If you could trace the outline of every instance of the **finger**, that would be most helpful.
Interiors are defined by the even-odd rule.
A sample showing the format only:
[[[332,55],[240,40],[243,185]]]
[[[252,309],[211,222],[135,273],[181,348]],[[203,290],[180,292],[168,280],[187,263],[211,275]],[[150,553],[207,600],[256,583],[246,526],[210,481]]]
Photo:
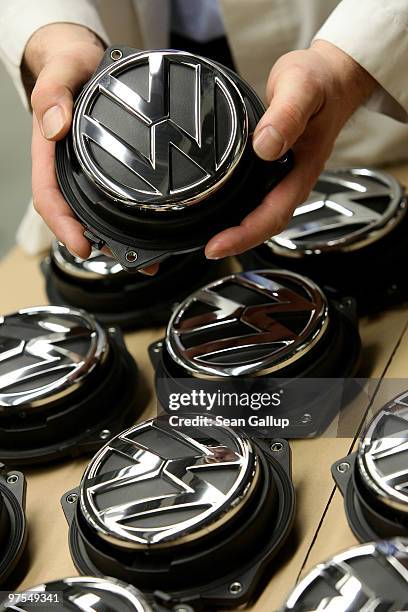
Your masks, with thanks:
[[[279,233],[286,227],[296,207],[306,200],[320,173],[323,168],[324,162],[319,163],[304,151],[303,155],[296,151],[297,164],[290,174],[265,197],[262,203],[243,220],[239,226],[227,229],[212,238],[206,246],[205,252],[207,259],[217,259],[242,253],[262,243],[270,237]]]
[[[311,76],[303,70],[287,70],[281,72],[274,83],[273,95],[270,105],[256,127],[253,139],[253,146],[256,154],[264,160],[271,161],[283,155],[289,148],[293,146],[303,133],[311,117],[319,111],[323,102],[323,96],[321,88]]]
[[[159,264],[157,263],[141,269],[137,271],[140,272],[140,273],[149,276],[153,276],[158,272],[159,268]]]
[[[51,230],[61,242],[65,244],[70,251],[81,258],[87,258],[91,250],[89,242],[83,235],[84,228],[75,218],[73,213],[61,194],[55,174],[54,161],[55,143],[46,141],[42,135],[35,115],[33,121],[32,154],[32,182],[34,206]]]
[[[58,140],[65,136],[71,124],[72,119],[73,97],[76,90],[91,76],[98,60],[89,56],[94,54],[99,58],[100,52],[96,47],[94,51],[90,45],[89,54],[82,59],[66,54],[57,55],[47,63],[41,72],[34,87],[31,99],[33,110],[38,119],[42,134],[46,138],[50,140]]]

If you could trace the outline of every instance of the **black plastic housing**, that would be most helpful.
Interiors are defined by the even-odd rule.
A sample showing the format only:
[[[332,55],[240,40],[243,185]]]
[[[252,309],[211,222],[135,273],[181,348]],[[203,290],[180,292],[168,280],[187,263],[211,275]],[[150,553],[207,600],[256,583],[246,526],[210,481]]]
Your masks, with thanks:
[[[408,536],[408,524],[407,517],[395,509],[393,510],[378,501],[363,483],[357,469],[356,452],[351,454],[337,461],[332,467],[332,475],[344,499],[344,506],[349,525],[354,534],[360,542],[365,542],[398,536]],[[343,472],[345,465],[350,466]]]
[[[27,540],[27,533],[25,513],[26,491],[26,482],[24,476],[21,472],[7,470],[5,465],[0,463],[0,587],[4,589],[13,587],[17,584],[26,565],[23,558]]]
[[[126,273],[111,277],[89,280],[74,278],[58,268],[49,256],[42,261],[41,269],[45,278],[47,295],[51,304],[60,305],[73,305],[93,313],[98,320],[106,324],[118,325],[123,329],[140,329],[145,327],[160,326],[168,321],[175,303],[185,298],[191,291],[220,274],[223,266],[220,262],[209,262],[201,252],[174,257],[162,263],[157,274],[152,277],[144,274],[132,275]]]

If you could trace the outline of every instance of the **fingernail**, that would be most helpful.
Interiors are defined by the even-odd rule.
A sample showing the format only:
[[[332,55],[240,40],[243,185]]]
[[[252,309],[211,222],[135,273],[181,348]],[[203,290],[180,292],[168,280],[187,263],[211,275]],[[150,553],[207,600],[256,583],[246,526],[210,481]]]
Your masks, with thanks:
[[[85,259],[82,257],[71,248],[67,247],[66,247],[70,254],[74,257],[82,261],[85,261],[86,259],[85,257]]]
[[[53,138],[58,135],[63,128],[65,124],[65,115],[63,110],[59,105],[53,106],[44,113],[42,121],[42,131],[45,138],[49,139]]]
[[[281,155],[284,144],[284,140],[277,130],[269,125],[263,128],[262,128],[260,132],[254,136],[253,147],[258,156],[265,160],[271,161],[277,158]]]
[[[205,254],[206,258],[210,260],[218,260],[223,258],[227,256],[228,254],[222,248],[222,244],[215,243],[215,244],[211,246],[212,247],[206,249]]]

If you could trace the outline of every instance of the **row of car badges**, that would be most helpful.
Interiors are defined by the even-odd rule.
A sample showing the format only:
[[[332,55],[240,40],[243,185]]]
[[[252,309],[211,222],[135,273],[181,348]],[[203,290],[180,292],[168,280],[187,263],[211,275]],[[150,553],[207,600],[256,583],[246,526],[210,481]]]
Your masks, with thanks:
[[[163,415],[127,429],[110,440],[90,461],[78,488],[68,491],[61,500],[69,526],[69,541],[72,559],[82,575],[111,576],[140,588],[152,600],[170,607],[176,604],[211,607],[243,605],[255,597],[272,560],[290,535],[295,512],[295,495],[291,479],[289,446],[285,440],[263,442],[207,419],[206,424],[172,427],[169,416]],[[362,541],[406,535],[406,502],[407,392],[388,404],[374,417],[361,441],[357,454],[337,461],[332,470],[346,498],[346,509],[352,530]],[[319,566],[301,581],[287,601],[283,610],[331,609],[349,611],[371,609],[370,604],[388,604],[391,609],[404,610],[408,599],[408,546],[406,541],[397,539],[352,549]],[[7,583],[24,550],[26,535],[24,512],[25,496],[24,475],[2,467],[0,478],[0,584]],[[112,587],[100,587],[107,597]],[[80,589],[89,587],[85,580]]]
[[[152,277],[140,274],[134,275],[128,274],[116,260],[96,249],[93,250],[89,259],[83,260],[72,255],[65,246],[54,240],[50,253],[40,265],[45,278],[47,295],[50,303],[57,305],[69,305],[81,308],[93,313],[98,320],[106,324],[118,325],[123,329],[149,327],[166,324],[171,314],[174,303],[183,300],[191,291],[220,274],[225,264],[221,262],[210,262],[200,253],[187,254],[182,256],[176,256],[162,263],[157,274]]]
[[[250,137],[265,109],[254,91],[235,73],[219,64],[195,55],[174,50],[144,51],[119,47],[107,50],[93,77],[84,87],[75,105],[72,130],[56,148],[56,172],[62,192],[74,213],[86,228],[85,236],[98,248],[105,244],[125,269],[135,270],[173,255],[202,250],[210,237],[219,231],[237,224],[261,201],[263,197],[292,168],[292,154],[273,162],[263,162],[254,154]]]
[[[341,170],[323,172],[307,201],[297,208],[287,228],[280,234],[271,238],[265,244],[239,257],[244,269],[267,267],[287,268],[310,277],[322,287],[326,287],[356,298],[360,315],[380,309],[408,296],[408,283],[403,263],[406,256],[405,237],[408,225],[407,202],[403,188],[394,177],[383,172],[362,168],[349,168]]]
[[[172,601],[204,602],[207,606],[240,605],[253,597],[262,578],[266,561],[272,560],[289,534],[294,512],[294,492],[291,484],[287,442],[280,441],[281,456],[272,452],[263,444],[227,428],[213,427],[209,433],[174,430],[164,416],[116,435],[91,461],[78,488],[63,497],[63,505],[70,527],[70,551],[80,573],[114,576],[152,593],[159,583]],[[87,313],[66,307],[38,307],[2,317],[0,327],[0,459],[10,462],[41,461],[82,451],[93,451],[133,421],[140,409],[136,400],[136,368],[117,329],[104,329]],[[152,347],[156,356],[157,378],[211,380],[278,376],[353,376],[357,364],[360,344],[351,300],[339,301],[322,292],[316,284],[294,272],[264,269],[231,275],[207,285],[184,300],[173,313],[163,342]],[[357,452],[335,463],[332,471],[345,499],[345,507],[351,528],[361,541],[405,535],[407,527],[406,457],[408,400],[405,393],[381,410],[369,426]],[[340,609],[360,610],[374,601],[406,606],[406,544],[396,540],[368,545],[337,556],[301,582],[286,604],[286,609],[308,609],[307,605],[343,605],[345,590],[333,596],[333,576],[359,586],[352,605]],[[0,558],[0,583],[6,583],[25,547],[24,478],[19,472],[5,472],[0,479],[0,543],[6,555]],[[95,427],[95,412],[81,409],[106,378],[130,390],[112,421],[109,400]],[[406,218],[403,197],[386,224],[375,226],[371,235],[383,240],[397,230]],[[224,580],[218,579],[227,554],[229,560],[234,545],[251,550],[251,564],[241,561]],[[90,421],[84,439],[70,436],[68,424],[90,413]],[[89,281],[93,275],[121,277],[124,272],[109,265],[90,269]],[[383,593],[380,573],[386,562],[395,570]],[[185,585],[186,569],[196,565],[197,583]],[[356,248],[371,248],[375,240],[362,240]],[[151,554],[160,575],[148,571]],[[17,456],[11,448],[23,444],[25,450]],[[61,272],[65,265],[58,261],[55,249],[54,264]],[[64,432],[65,439],[55,439],[56,432]],[[174,564],[172,554],[176,548],[178,564]],[[150,479],[145,475],[155,465]]]
[[[212,283],[187,298],[175,311],[169,323],[165,342],[151,347],[157,365],[157,391],[162,407],[168,406],[162,381],[178,386],[188,380],[242,379],[246,376],[255,376],[268,382],[271,375],[290,379],[299,376],[321,377],[352,377],[356,371],[360,350],[360,342],[352,301],[340,302],[327,299],[314,283],[294,273],[274,271],[255,271],[228,276]],[[126,349],[120,331],[116,328],[104,329],[91,315],[73,308],[52,306],[26,309],[2,318],[0,322],[0,459],[10,463],[50,459],[82,450],[93,451],[108,437],[117,433],[139,413],[136,366]],[[306,407],[316,414],[309,432],[302,428],[291,435],[315,435],[324,429],[333,416],[332,412],[318,410],[320,396],[313,401],[316,407]],[[82,424],[80,438],[77,433],[77,422]],[[116,407],[113,413],[109,403],[114,401]]]
[[[363,314],[408,296],[408,287],[402,267],[404,242],[402,235],[408,222],[406,197],[402,187],[393,177],[382,172],[359,168],[324,172],[308,200],[298,208],[287,230],[251,252],[240,256],[244,269],[273,267],[286,268],[311,277],[321,286],[344,297],[351,296],[357,299],[359,313]],[[117,324],[125,328],[151,326],[167,322],[174,302],[180,302],[200,284],[220,274],[219,265],[208,263],[200,253],[174,257],[163,263],[158,274],[154,278],[129,276],[117,261],[95,249],[88,260],[81,260],[71,255],[63,245],[54,241],[49,257],[42,264],[48,297],[51,303],[59,305],[67,304],[90,310],[103,322]]]
[[[290,534],[295,512],[295,496],[290,473],[290,450],[286,441],[279,440],[279,452],[272,451],[269,446],[214,422],[205,426],[171,427],[168,416],[164,415],[132,427],[108,442],[93,458],[86,469],[79,487],[66,493],[61,500],[69,525],[69,543],[73,560],[80,574],[101,576],[108,575],[129,582],[151,595],[159,586],[173,601],[209,607],[242,605],[254,597],[265,574],[267,565],[276,555]]]
[[[351,528],[356,536],[362,541],[395,536],[406,536],[408,527],[408,470],[407,466],[408,446],[408,392],[405,392],[387,404],[375,415],[362,438],[357,452],[336,462],[332,469],[333,475],[344,497],[346,514]]]
[[[135,421],[141,409],[138,393],[138,372],[136,364],[127,350],[120,330],[116,328],[105,329],[87,312],[66,307],[48,306],[28,308],[0,318],[0,460],[11,465],[45,461],[96,450],[110,437]]]
[[[301,580],[286,601],[280,612],[322,610],[337,612],[357,612],[377,610],[406,610],[408,606],[408,579],[407,575],[408,553],[408,540],[393,539],[384,541],[375,542],[351,548],[316,566]],[[39,609],[39,598],[44,597],[47,609],[52,609],[50,603],[58,598],[58,610],[86,610],[90,612],[155,612],[174,611],[193,612],[193,608],[186,604],[165,607],[156,601],[148,601],[142,593],[129,584],[110,578],[74,577],[40,585],[16,596],[20,595],[19,603],[14,606],[7,601],[0,603],[0,612],[8,610],[18,610],[22,612],[30,612]]]

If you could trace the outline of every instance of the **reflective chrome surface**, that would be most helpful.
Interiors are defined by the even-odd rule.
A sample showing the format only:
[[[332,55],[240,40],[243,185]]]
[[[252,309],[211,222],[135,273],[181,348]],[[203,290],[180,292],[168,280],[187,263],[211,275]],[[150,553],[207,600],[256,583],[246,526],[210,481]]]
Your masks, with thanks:
[[[93,249],[89,258],[84,260],[71,254],[67,248],[60,242],[53,240],[51,248],[51,257],[56,266],[63,272],[69,276],[82,280],[99,280],[117,275],[121,273],[126,274],[120,264],[113,258],[106,255],[97,249]]]
[[[183,52],[171,51],[138,52],[113,63],[101,71],[85,88],[75,110],[73,124],[73,143],[78,160],[89,179],[111,198],[128,205],[155,211],[178,210],[202,200],[221,186],[233,171],[242,156],[248,136],[248,119],[244,100],[230,76],[211,61]]]
[[[0,411],[19,406],[26,410],[46,404],[76,390],[99,363],[105,359],[109,347],[106,334],[92,316],[82,311],[65,307],[46,306],[23,309],[15,313],[0,317]]]
[[[274,253],[288,257],[298,257],[312,254],[317,255],[330,251],[349,251],[358,249],[377,240],[391,231],[407,213],[407,205],[402,187],[394,177],[385,173],[361,168],[353,168],[340,170],[323,172],[319,180],[307,201],[296,209],[293,218],[286,229],[278,235],[273,237],[266,243]]]
[[[241,510],[250,497],[258,478],[258,463],[250,441],[244,436],[239,436],[231,429],[218,426],[175,429],[169,425],[168,415],[141,423],[109,441],[94,457],[84,474],[80,487],[80,510],[88,524],[100,537],[117,546],[131,548],[160,547],[180,544],[197,539],[214,530]]]
[[[406,610],[394,605],[408,603],[408,540],[394,539],[392,540],[366,544],[352,548],[335,556],[330,560],[315,567],[297,586],[287,600],[281,611],[294,610],[328,612],[369,612],[391,610]],[[406,601],[401,601],[392,586],[391,575],[400,584],[401,590],[406,589]],[[367,575],[371,579],[367,585]],[[389,588],[385,588],[388,582]]]
[[[169,321],[166,337],[166,348],[173,360],[191,375],[204,378],[251,375],[256,376],[278,371],[306,355],[321,338],[328,326],[328,308],[326,299],[320,290],[312,281],[288,271],[267,271],[263,270],[234,274],[216,281],[197,291],[180,304]]]
[[[385,504],[402,512],[408,513],[408,392],[405,392],[383,408],[373,419],[360,443],[357,461],[357,466],[366,486]]]
[[[27,590],[23,594],[48,594],[57,593],[62,602],[57,604],[47,601],[43,604],[39,603],[34,605],[21,603],[14,605],[0,605],[0,610],[11,610],[23,612],[27,610],[79,610],[85,612],[154,612],[140,591],[131,586],[112,578],[102,579],[91,577],[76,577],[63,579],[53,582],[40,585]]]

